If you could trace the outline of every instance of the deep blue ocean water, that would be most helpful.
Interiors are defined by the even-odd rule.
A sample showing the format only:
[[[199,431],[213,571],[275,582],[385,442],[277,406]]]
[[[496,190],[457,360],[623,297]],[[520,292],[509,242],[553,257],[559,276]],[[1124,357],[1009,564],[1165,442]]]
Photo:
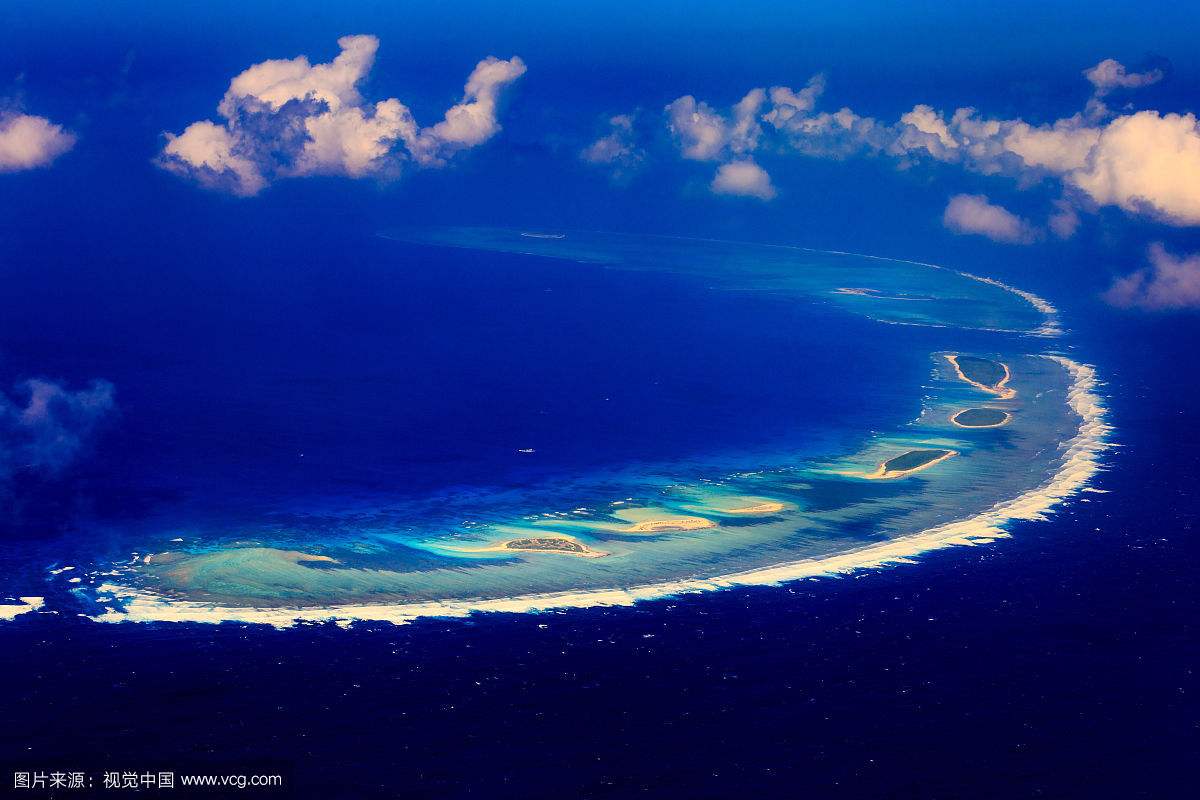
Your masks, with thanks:
[[[1049,523],[1016,525],[1008,542],[923,556],[918,565],[772,588],[728,591],[619,608],[356,628],[118,625],[27,615],[0,627],[1,653],[4,769],[175,769],[281,772],[297,796],[410,797],[726,797],[761,791],[780,796],[991,797],[1161,797],[1177,784],[1196,743],[1194,508],[1187,476],[1197,468],[1196,414],[1189,404],[1188,346],[1167,322],[1136,321],[1079,309],[1066,297],[1070,343],[1105,379],[1120,447],[1097,485],[1113,493],[1086,495]],[[816,319],[845,331],[846,351],[806,348],[805,326],[815,318],[769,296],[720,297],[683,278],[421,249],[422,269],[403,269],[404,246],[374,236],[380,220],[355,218],[316,228],[311,207],[289,216],[203,200],[186,219],[164,209],[153,226],[122,231],[120,213],[103,214],[65,243],[53,232],[9,234],[19,253],[5,267],[10,300],[0,321],[6,375],[42,374],[76,384],[100,375],[116,383],[121,416],[64,482],[33,486],[7,518],[6,565],[33,595],[48,566],[78,553],[127,553],[129,531],[174,519],[255,519],[337,484],[346,499],[421,492],[455,479],[478,485],[519,485],[553,471],[696,453],[744,453],[762,445],[819,448],[800,411],[812,409],[834,430],[855,418],[902,422],[918,410],[868,390],[880,384],[919,385],[929,361],[894,358],[930,336],[920,328],[888,328],[901,341],[884,353],[862,345],[878,324],[839,313]],[[819,382],[819,371],[850,354],[870,369]],[[486,357],[437,332],[476,336],[487,333]],[[775,369],[779,362],[811,364],[815,371]],[[534,465],[512,451],[536,446]],[[506,426],[475,420],[480,407]]]
[[[407,224],[573,227],[798,244],[936,261],[1013,282],[1061,305],[1077,351],[1104,378],[1118,444],[1096,486],[1049,522],[1014,525],[1006,542],[923,555],[918,564],[776,588],[735,590],[609,609],[354,628],[120,625],[30,614],[0,626],[0,787],[14,770],[176,770],[283,773],[289,795],[313,797],[624,797],[1175,798],[1193,793],[1200,738],[1197,435],[1194,313],[1149,320],[1104,308],[1095,297],[1119,274],[1141,265],[1149,240],[1195,252],[1195,230],[1167,228],[1108,207],[1086,217],[1079,236],[1017,249],[947,232],[940,221],[948,194],[977,191],[1039,221],[1059,187],[1023,187],[938,166],[900,171],[880,160],[779,159],[768,165],[781,196],[766,206],[710,196],[710,166],[652,158],[646,178],[621,189],[575,157],[609,115],[637,109],[653,122],[666,102],[689,91],[723,109],[753,85],[798,84],[823,69],[831,82],[827,102],[892,119],[919,101],[1045,122],[1078,111],[1090,90],[1078,72],[1101,58],[1169,57],[1172,78],[1142,92],[1147,107],[1193,111],[1198,59],[1188,7],[1025,3],[994,6],[867,4],[849,9],[708,4],[536,6],[524,15],[500,4],[414,7],[223,3],[200,6],[13,2],[0,20],[2,95],[69,125],[82,143],[50,170],[4,175],[0,199],[0,383],[38,374],[80,386],[96,376],[115,382],[120,416],[62,481],[20,483],[0,517],[3,591],[41,593],[46,566],[77,553],[124,555],[139,526],[259,519],[341,479],[340,499],[419,491],[454,480],[519,485],[551,468],[672,457],[697,444],[731,456],[758,443],[818,446],[791,413],[811,399],[810,373],[764,370],[782,359],[822,365],[835,354],[805,350],[790,307],[765,298],[715,299],[671,275],[614,275],[428,255],[441,271],[401,271],[374,232]],[[373,32],[384,42],[368,95],[400,95],[425,120],[457,99],[466,70],[486,53],[521,54],[532,67],[505,114],[503,135],[450,170],[412,174],[391,186],[320,178],[284,183],[252,202],[202,192],[151,165],[163,133],[209,114],[234,73],[266,57],[331,56],[338,34]],[[849,374],[823,410],[905,419],[909,411],[873,403]],[[423,331],[487,330],[491,351],[464,370],[435,368],[465,353]],[[875,358],[870,367],[898,385],[925,376],[929,365]],[[623,299],[663,299],[653,321]],[[874,326],[838,315],[849,342]],[[742,329],[741,318],[779,320],[778,332]],[[320,365],[324,383],[296,379],[301,364]],[[480,406],[511,423],[475,426]],[[521,356],[532,349],[552,359],[553,371]],[[704,409],[684,400],[697,388],[710,393]],[[404,436],[416,459],[388,445]],[[532,339],[530,322],[559,334]],[[511,451],[536,446],[535,463]],[[713,380],[712,354],[729,380]]]
[[[81,263],[73,246],[12,265],[12,307],[0,327],[15,374],[40,374],[77,384],[100,374],[116,386],[120,413],[73,472],[42,482],[25,475],[5,518],[3,591],[9,596],[50,595],[53,610],[96,611],[70,592],[93,598],[151,559],[176,566],[145,570],[149,587],[233,603],[376,604],[425,599],[521,596],[539,592],[646,585],[792,561],[971,516],[1042,482],[1061,438],[1072,436],[1078,421],[1065,409],[1061,367],[1012,362],[1029,400],[1010,429],[962,440],[930,400],[962,384],[934,377],[945,347],[1041,353],[1048,340],[960,326],[1035,331],[1044,317],[1013,292],[926,266],[741,244],[576,232],[542,240],[512,231],[430,229],[406,241],[355,222],[325,222],[316,238],[258,212],[225,231],[167,219],[178,235],[203,235],[204,251],[164,245],[155,258],[131,257],[147,243],[132,237]],[[979,453],[941,483],[920,481],[839,487],[836,475],[780,474],[775,489],[813,512],[757,531],[733,525],[689,542],[662,536],[643,546],[587,539],[614,558],[582,565],[541,558],[472,564],[435,547],[471,545],[471,525],[520,523],[531,515],[632,501],[653,507],[664,482],[692,492],[734,473],[789,468],[809,457],[836,464],[889,434],[904,437],[865,457],[869,468],[925,440]],[[318,553],[343,564],[333,572],[280,568],[272,552]],[[731,493],[773,492],[769,471],[760,482],[729,483]],[[881,298],[838,294],[842,285],[881,287]],[[936,419],[927,431],[910,425],[925,410]],[[939,403],[977,403],[977,389]]]
[[[81,262],[74,247],[9,266],[10,302],[0,324],[5,370],[9,376],[40,375],[78,385],[101,375],[116,386],[119,411],[80,466],[59,481],[27,481],[3,519],[9,565],[24,577],[5,586],[8,594],[38,594],[44,569],[103,557],[124,561],[131,551],[180,535],[234,537],[313,526],[333,515],[443,497],[445,503],[483,492],[500,495],[608,470],[697,469],[697,464],[750,466],[777,453],[794,454],[851,450],[874,429],[900,424],[917,415],[935,337],[924,328],[896,328],[886,349],[876,345],[879,324],[837,310],[809,307],[770,293],[717,292],[698,279],[517,256],[411,245],[379,238],[372,229],[347,223],[337,242],[317,243],[290,227],[212,232],[202,252],[173,246],[150,260],[110,248]],[[401,520],[418,524],[438,511],[427,507]]]
[[[1188,348],[1158,322],[1109,320],[1077,335],[1106,379],[1119,444],[1096,486],[1111,491],[1072,502],[1053,522],[1015,525],[1011,541],[926,555],[915,565],[772,588],[726,591],[613,609],[420,621],[409,626],[307,627],[283,631],[241,626],[102,625],[27,615],[1,628],[0,668],[7,690],[0,698],[5,754],[13,769],[158,769],[282,773],[295,794],[326,797],[412,796],[550,797],[735,796],[1020,797],[1171,797],[1186,779],[1197,744],[1195,593],[1197,511],[1187,476],[1198,468],[1196,414],[1184,401],[1192,376],[1171,369],[1186,360]]]
[[[1195,448],[1160,448],[1166,435],[1132,402],[1116,404],[1125,448],[1100,485],[1114,492],[1074,506],[1053,524],[1017,526],[1015,539],[990,548],[933,554],[916,566],[787,588],[726,592],[617,610],[586,610],[548,616],[503,616],[352,631],[322,628],[276,632],[234,627],[177,629],[20,621],[4,632],[3,660],[5,717],[23,722],[4,733],[19,765],[228,765],[284,772],[298,792],[327,797],[395,796],[395,785],[411,786],[405,796],[580,797],[676,796],[727,797],[760,790],[779,796],[978,797],[1171,797],[1189,778],[1196,740],[1195,622],[1195,509],[1186,507],[1169,469],[1195,469]],[[1144,396],[1171,389],[1127,353],[1109,355],[1117,386]],[[1195,436],[1172,435],[1174,443],[1196,445]]]

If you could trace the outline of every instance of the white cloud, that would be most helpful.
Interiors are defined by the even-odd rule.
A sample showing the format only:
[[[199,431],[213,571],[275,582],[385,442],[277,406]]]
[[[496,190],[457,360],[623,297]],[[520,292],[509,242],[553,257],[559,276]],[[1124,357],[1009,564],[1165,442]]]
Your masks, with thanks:
[[[1054,234],[1061,239],[1069,239],[1074,235],[1081,223],[1077,208],[1069,201],[1064,198],[1054,201],[1055,211],[1051,214],[1048,220],[1049,227]]]
[[[682,157],[694,160],[722,162],[710,184],[710,189],[717,194],[745,196],[768,200],[777,195],[769,176],[749,155],[758,149],[763,132],[761,121],[767,118],[763,112],[769,93],[763,88],[753,88],[733,106],[728,117],[715,111],[711,107],[689,95],[678,98],[666,107],[669,129],[676,138]],[[820,88],[814,85],[800,93],[795,93],[785,87],[776,87],[771,90],[776,106],[772,113],[782,115],[782,103],[789,108],[810,109]]]
[[[292,100],[315,100],[327,105],[330,111],[337,111],[345,106],[358,105],[361,101],[356,86],[371,69],[379,43],[376,37],[363,35],[341,37],[337,42],[342,51],[331,63],[312,65],[304,55],[291,59],[272,59],[253,65],[234,77],[218,108],[219,114],[230,119],[250,100],[257,100],[274,112]]]
[[[443,120],[428,128],[420,128],[409,109],[395,97],[368,104],[360,95],[359,86],[372,67],[380,42],[372,35],[344,36],[337,41],[342,52],[329,63],[312,64],[305,55],[290,59],[274,59],[255,64],[233,78],[217,109],[223,122],[197,121],[177,135],[170,134],[158,161],[161,166],[212,188],[227,189],[241,195],[255,195],[275,179],[321,174],[353,177],[395,175],[401,161],[408,157],[423,166],[441,166],[457,151],[481,144],[501,129],[496,117],[499,91],[526,71],[519,57],[505,61],[490,57],[480,62],[469,76],[462,101],[447,111]]]
[[[990,203],[985,195],[958,194],[951,198],[943,213],[943,223],[948,229],[961,234],[978,234],[998,242],[1013,244],[1029,244],[1036,240],[1037,232],[1027,221],[1013,214],[1003,207]]]
[[[262,190],[267,182],[254,161],[247,157],[234,154],[235,138],[228,128],[208,121],[200,121],[190,125],[178,136],[169,135],[160,163],[167,169],[192,176],[205,185],[215,188],[229,187],[238,194],[252,195]]]
[[[894,134],[881,123],[871,117],[863,117],[844,107],[835,113],[824,112],[808,115],[796,113],[776,114],[774,109],[763,117],[786,137],[786,146],[801,154],[823,158],[845,158],[858,153],[877,154],[883,152],[894,138]]]
[[[1147,214],[1177,225],[1200,225],[1200,129],[1195,115],[1141,111],[1115,117],[1098,97],[1114,89],[1143,87],[1164,77],[1160,69],[1133,74],[1111,58],[1084,72],[1097,90],[1084,111],[1046,124],[1033,124],[1021,119],[991,119],[966,106],[949,114],[919,103],[892,124],[843,108],[833,113],[815,110],[826,84],[818,74],[800,91],[781,86],[751,90],[728,119],[688,94],[667,107],[669,125],[687,159],[727,161],[742,158],[761,147],[823,158],[846,158],[857,154],[893,157],[902,168],[927,159],[954,164],[976,173],[1014,177],[1023,189],[1048,178],[1058,179],[1085,207],[1116,206],[1128,212]],[[1058,236],[1069,236],[1078,225],[1078,210],[1058,203],[1048,222]],[[777,135],[763,144],[764,130]]]
[[[959,144],[951,134],[950,130],[941,113],[926,105],[917,105],[910,111],[900,117],[901,129],[900,138],[905,141],[903,147],[907,150],[921,147],[943,160],[949,158],[950,152],[958,148]]]
[[[776,128],[785,127],[788,121],[797,116],[804,116],[814,109],[817,100],[825,90],[825,78],[819,74],[812,77],[803,90],[795,91],[785,86],[775,86],[770,89],[769,94],[772,107],[762,118]]]
[[[105,381],[95,381],[88,389],[71,392],[58,383],[40,379],[31,379],[17,385],[17,393],[27,398],[22,402],[15,402],[0,393],[0,479],[8,479],[17,471],[33,471],[54,475],[67,468],[86,449],[98,427],[115,409],[113,386]]]
[[[396,140],[410,138],[415,135],[416,125],[410,112],[398,100],[390,99],[376,103],[373,111],[353,107],[334,113],[320,114],[306,118],[304,128],[308,136],[291,171],[296,175],[321,174],[341,174],[354,178],[382,172],[390,165],[387,158]]]
[[[736,155],[741,155],[751,152],[757,148],[762,129],[759,120],[760,113],[766,100],[766,92],[759,87],[747,93],[732,109],[732,123],[729,127],[728,136],[730,151]]]
[[[696,160],[714,160],[720,156],[728,140],[728,122],[705,103],[696,101],[690,94],[677,99],[666,107],[671,132],[677,137],[684,158]]]
[[[1041,168],[1053,173],[1063,173],[1084,168],[1095,145],[1101,134],[1101,129],[1085,125],[1077,118],[1069,118],[1044,126],[1033,126],[1019,120],[1003,125],[1005,132],[1002,138],[1002,145],[1004,149],[1017,155],[1026,167],[1036,169]]]
[[[1129,73],[1124,65],[1114,59],[1106,59],[1083,72],[1088,81],[1092,83],[1095,88],[1095,96],[1100,97],[1118,88],[1135,89],[1156,83],[1164,77],[1163,72],[1158,69],[1153,69],[1139,73]]]
[[[1056,176],[1068,186],[1079,190],[1097,206],[1113,205],[1132,213],[1144,213],[1177,225],[1200,225],[1200,127],[1194,114],[1161,114],[1151,110],[1116,117],[1104,124],[1092,124],[1079,114],[1047,125],[1033,126],[1021,120],[983,120],[960,108],[947,128],[954,147],[945,147],[939,136],[939,147],[926,147],[926,152],[940,160],[962,163],[966,168],[986,174],[1009,174],[1027,183],[1040,177]],[[911,155],[912,145],[902,148]]]
[[[1147,212],[1177,225],[1200,225],[1200,128],[1193,114],[1160,114],[1155,111],[1143,111],[1116,118],[1105,127],[1088,156],[1086,167],[1067,173],[1066,180],[1086,193],[1092,200],[1101,205],[1115,205],[1129,212]]]
[[[722,164],[719,168],[711,184],[713,193],[753,197],[763,200],[770,200],[776,196],[776,191],[772,185],[768,173],[752,160],[741,160]]]
[[[943,114],[927,106],[919,105],[901,117],[897,124],[887,129],[880,151],[905,160],[926,157],[960,165],[969,170],[989,175],[1001,174],[1027,178],[1069,171],[1083,166],[1100,133],[1098,128],[1090,127],[1079,114],[1048,125],[1034,126],[1020,119],[1000,120],[983,117],[972,107],[959,108],[946,120]]]
[[[580,158],[590,164],[610,167],[615,178],[623,177],[643,161],[645,152],[635,142],[634,119],[632,115],[624,114],[614,116],[608,119],[608,133],[598,138],[580,152]]]
[[[665,107],[669,129],[675,137],[684,158],[703,161],[722,160],[731,156],[743,156],[757,149],[762,130],[760,119],[762,110],[767,100],[767,92],[761,88],[753,88],[732,108],[729,117],[724,116],[705,103],[698,101],[691,95],[680,97]]]
[[[75,136],[44,117],[0,112],[0,172],[18,171],[46,166],[73,147],[76,141]]]
[[[1176,257],[1167,252],[1162,245],[1155,243],[1149,249],[1150,266],[1116,280],[1105,294],[1105,299],[1113,305],[1129,308],[1133,307],[1149,310],[1172,310],[1190,308],[1200,308],[1200,253],[1182,257]]]
[[[415,159],[423,165],[441,165],[453,153],[485,142],[501,129],[496,115],[499,92],[525,73],[527,68],[518,56],[505,61],[490,56],[477,64],[467,80],[462,101],[448,110],[443,120],[430,128],[421,129],[414,140],[408,143]]]

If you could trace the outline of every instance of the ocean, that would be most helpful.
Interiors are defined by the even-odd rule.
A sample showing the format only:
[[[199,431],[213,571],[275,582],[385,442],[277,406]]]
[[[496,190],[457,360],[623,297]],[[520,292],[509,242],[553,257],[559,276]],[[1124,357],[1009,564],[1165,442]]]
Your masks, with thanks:
[[[1099,95],[1081,72],[1106,58],[1163,80],[1103,95],[1113,114],[1195,112],[1195,22],[1180,8],[1104,3],[1055,5],[571,4],[318,4],[14,3],[0,10],[0,111],[46,116],[76,140],[50,167],[0,174],[0,384],[19,409],[22,379],[43,378],[74,393],[108,380],[115,407],[50,475],[0,451],[0,795],[48,796],[14,787],[16,774],[83,773],[85,785],[53,797],[572,798],[1177,798],[1193,794],[1200,741],[1200,572],[1195,314],[1112,309],[1100,298],[1116,277],[1145,267],[1152,242],[1181,258],[1200,249],[1195,231],[1128,207],[1078,205],[1079,229],[1068,239],[1036,235],[1077,191],[1066,176],[983,174],[937,158],[822,157],[765,128],[753,158],[770,176],[774,199],[713,194],[722,162],[684,158],[663,107],[688,94],[726,119],[747,90],[826,81],[814,114],[846,108],[889,125],[919,105],[1042,126],[1069,119]],[[379,36],[378,61],[358,87],[366,104],[395,96],[426,126],[460,100],[470,67],[489,55],[523,58],[529,71],[502,94],[494,136],[435,170],[400,163],[398,176],[281,178],[253,198],[212,191],[158,166],[167,137],[216,112],[232,77],[267,58],[333,59],[342,34]],[[948,229],[945,209],[957,195],[982,195],[1032,229],[1024,246]],[[104,776],[278,776],[278,785],[235,791],[105,790]],[[632,117],[634,169],[619,175],[579,157],[620,115]],[[961,381],[947,355],[973,356],[1011,367],[1010,398]],[[998,429],[964,430],[951,419],[973,406],[1011,415]],[[875,475],[933,452],[955,454],[910,475]],[[634,531],[627,506],[668,530]]]
[[[1122,324],[1122,336],[1091,339],[1097,365],[1106,376],[1119,443],[1095,485],[1111,493],[1083,495],[1048,523],[1017,523],[1010,539],[985,547],[951,549],[928,554],[917,564],[772,588],[735,589],[612,609],[584,609],[544,615],[498,614],[454,621],[422,620],[406,626],[316,627],[101,625],[64,617],[51,626],[29,614],[3,627],[0,664],[10,690],[0,700],[5,718],[21,721],[3,733],[16,768],[163,769],[284,774],[293,793],[327,797],[389,797],[402,784],[408,797],[531,797],[728,796],[1025,797],[1171,797],[1190,780],[1189,760],[1196,746],[1196,614],[1196,509],[1181,478],[1197,467],[1196,414],[1177,399],[1191,379],[1161,368],[1187,352],[1152,322]],[[1151,355],[1135,343],[1149,339],[1162,345]]]
[[[122,292],[157,293],[150,270],[93,275],[51,336],[20,338],[20,304],[5,319],[11,350],[60,378],[96,370],[117,384],[122,417],[97,447],[96,462],[60,491],[94,500],[65,511],[52,492],[23,508],[4,548],[12,595],[46,595],[47,608],[0,625],[7,692],[2,702],[12,769],[160,770],[281,774],[290,792],[327,797],[393,796],[398,784],[414,797],[624,797],[641,793],[720,797],[749,791],[913,797],[1160,796],[1195,746],[1195,679],[1183,666],[1195,652],[1194,545],[1186,534],[1196,517],[1181,481],[1197,464],[1193,413],[1180,403],[1192,376],[1168,368],[1185,361],[1186,345],[1137,320],[1135,335],[1105,336],[1065,310],[1071,348],[1095,364],[1113,431],[1101,474],[1044,522],[1010,522],[1008,540],[921,554],[910,563],[765,587],[734,588],[641,602],[634,606],[349,625],[99,624],[79,616],[97,609],[52,570],[79,558],[127,559],[131,543],[170,533],[197,536],[235,520],[257,535],[316,541],[332,495],[344,511],[358,503],[513,492],[569,471],[610,473],[631,463],[728,467],[787,449],[801,454],[862,445],[861,419],[901,427],[920,417],[922,398],[883,385],[927,387],[939,328],[882,325],[832,308],[805,317],[773,293],[712,292],[684,276],[634,270],[571,268],[553,260],[420,247],[422,270],[397,270],[396,242],[366,234],[343,249],[361,268],[354,276],[306,268],[299,250],[251,271],[196,268],[193,289],[160,305],[140,303],[139,328],[156,320],[162,335],[136,338],[116,322]],[[848,346],[885,326],[890,346],[825,352],[815,342],[833,326]],[[484,330],[493,348],[466,369],[437,369],[472,356],[460,343]],[[397,348],[397,325],[448,333]],[[824,376],[847,358],[862,369]],[[300,377],[315,356],[324,376]],[[533,444],[537,462],[516,451]],[[691,402],[702,380],[704,404]]]
[[[1044,299],[965,273],[928,265],[835,253],[663,237],[433,228],[410,233],[346,234],[353,273],[298,250],[289,235],[263,234],[277,248],[270,259],[218,258],[188,282],[172,271],[159,283],[138,266],[139,304],[165,314],[159,326],[142,317],[105,328],[94,314],[112,314],[126,296],[121,266],[86,288],[87,305],[64,317],[64,331],[27,356],[65,375],[101,365],[119,393],[122,416],[108,440],[122,443],[114,462],[92,461],[108,486],[71,485],[72,516],[60,533],[12,555],[28,569],[6,589],[11,597],[37,596],[48,581],[53,602],[107,620],[363,620],[603,604],[724,586],[765,583],[904,559],[937,546],[991,541],[1012,518],[1036,518],[1085,486],[1105,445],[1107,425],[1093,370],[1066,356],[1056,309]],[[998,415],[994,425],[969,429],[955,420],[971,408]],[[14,511],[19,523],[39,521],[33,507]],[[87,330],[89,348],[61,346]]]

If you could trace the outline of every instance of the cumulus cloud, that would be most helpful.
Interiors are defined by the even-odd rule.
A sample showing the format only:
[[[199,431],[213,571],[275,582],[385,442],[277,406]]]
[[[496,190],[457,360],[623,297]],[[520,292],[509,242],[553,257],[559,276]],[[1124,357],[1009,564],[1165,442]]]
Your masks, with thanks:
[[[1153,69],[1142,72],[1128,72],[1125,66],[1114,59],[1109,58],[1082,72],[1088,81],[1094,85],[1096,97],[1102,96],[1118,88],[1131,89],[1139,88],[1156,83],[1164,77],[1162,70]]]
[[[222,121],[201,120],[191,124],[178,135],[170,134],[157,163],[164,168],[193,179],[206,186],[245,195],[257,194],[275,179],[323,174],[357,177],[394,175],[404,159],[425,167],[443,166],[454,153],[484,143],[501,129],[496,115],[500,92],[527,70],[517,56],[505,61],[490,56],[479,63],[468,77],[462,101],[447,110],[442,120],[429,127],[419,127],[408,107],[394,97],[371,103],[363,100],[358,88],[373,65],[380,41],[374,36],[358,35],[339,38],[340,53],[329,63],[312,64],[307,57],[268,60],[252,66],[233,78],[217,109]]]
[[[1050,229],[1063,238],[1078,228],[1080,207],[1116,206],[1130,213],[1147,214],[1176,225],[1200,225],[1200,127],[1194,114],[1165,113],[1150,110],[1114,115],[1099,98],[1118,88],[1130,89],[1152,84],[1164,76],[1160,69],[1134,73],[1110,58],[1084,72],[1096,90],[1083,111],[1042,125],[1023,120],[990,118],[967,106],[948,113],[920,103],[891,123],[844,108],[831,112],[816,109],[825,88],[825,77],[817,74],[799,91],[785,86],[753,89],[726,115],[686,94],[667,106],[668,125],[686,159],[731,162],[744,159],[757,150],[839,159],[860,155],[892,158],[903,168],[926,160],[954,164],[975,173],[1013,177],[1023,189],[1047,179],[1060,181],[1066,191],[1049,218]]]
[[[1081,223],[1080,217],[1076,206],[1068,200],[1060,198],[1054,202],[1054,210],[1048,220],[1048,226],[1055,235],[1061,239],[1069,239],[1074,235]]]
[[[48,165],[75,145],[76,137],[58,125],[43,117],[23,114],[0,112],[0,173],[31,169]]]
[[[825,80],[823,75],[819,74],[812,77],[803,89],[796,91],[784,86],[775,86],[770,89],[768,95],[772,104],[770,109],[762,118],[776,128],[784,127],[792,118],[805,116],[814,109],[817,101],[825,89]]]
[[[693,96],[687,95],[677,99],[666,107],[670,130],[677,139],[683,158],[698,160],[714,160],[720,156],[728,141],[728,121],[703,102],[697,102]]]
[[[16,385],[16,401],[0,393],[0,479],[7,479],[20,471],[30,471],[54,476],[69,467],[88,446],[98,428],[113,412],[115,407],[113,386],[105,381],[94,381],[88,389],[71,391],[52,381],[33,379]]]
[[[253,141],[247,142],[249,147],[244,146],[227,127],[207,121],[200,121],[190,125],[178,136],[169,135],[159,162],[165,169],[192,177],[210,188],[227,188],[238,194],[253,195],[265,188],[267,181],[253,155]],[[245,151],[249,155],[238,155]]]
[[[1156,243],[1150,246],[1148,256],[1151,265],[1116,280],[1104,296],[1109,303],[1119,307],[1152,310],[1175,310],[1189,308],[1200,308],[1200,253],[1178,258],[1167,252],[1161,244]]]
[[[982,235],[994,241],[1011,244],[1029,244],[1037,239],[1037,231],[1027,221],[1013,214],[1002,206],[990,203],[985,195],[958,194],[951,198],[943,213],[943,223],[949,229],[957,233]]]
[[[611,167],[614,177],[622,177],[643,161],[646,153],[636,144],[633,115],[624,114],[610,117],[607,122],[608,133],[595,140],[580,152],[580,158],[590,164]]]
[[[882,123],[872,118],[859,115],[845,107],[836,112],[823,112],[808,114],[794,112],[790,106],[784,114],[777,114],[775,108],[764,117],[783,137],[783,147],[808,156],[839,159],[862,153],[876,154],[888,151],[888,144],[895,139],[894,133]]]
[[[984,118],[975,108],[961,107],[949,115],[919,103],[891,124],[844,108],[838,111],[780,116],[770,112],[765,117],[784,135],[788,147],[805,155],[840,158],[855,155],[891,156],[905,166],[926,159],[955,164],[986,175],[1001,174],[1025,177],[1063,172],[1083,167],[1101,129],[1090,127],[1081,114],[1049,125],[1035,126],[1020,120],[999,120]]]
[[[751,89],[732,109],[732,119],[728,129],[728,147],[733,154],[740,156],[753,151],[757,148],[762,129],[758,119],[766,100],[766,92],[761,89]]]
[[[711,184],[713,193],[753,197],[763,200],[769,200],[776,196],[776,192],[766,171],[752,160],[740,160],[722,164],[719,168]]]
[[[1092,200],[1101,205],[1115,205],[1127,211],[1147,213],[1177,225],[1200,225],[1200,127],[1194,114],[1160,114],[1155,111],[1141,111],[1133,114],[1116,118],[1104,128],[1090,152],[1085,165],[1066,174],[1066,180],[1086,193]]]
[[[768,173],[749,156],[758,148],[763,132],[761,121],[767,118],[764,112],[770,96],[773,107],[770,113],[779,116],[792,109],[799,113],[811,108],[820,90],[819,84],[812,84],[798,93],[782,87],[773,88],[770,95],[762,88],[752,89],[731,108],[727,116],[689,95],[678,98],[665,108],[669,129],[676,139],[682,156],[693,160],[722,162],[710,184],[713,193],[754,197],[767,201],[777,195]]]
[[[900,130],[899,136],[905,150],[923,148],[944,160],[948,158],[950,153],[959,147],[959,142],[951,133],[950,129],[941,113],[926,105],[917,105],[899,118]]]
[[[1020,159],[1019,169],[1044,170],[1052,174],[1063,174],[1086,168],[1094,148],[1102,133],[1102,129],[1085,124],[1079,117],[1071,117],[1048,125],[1034,126],[1019,120],[996,124],[1005,131],[1000,141],[1001,152],[1010,152]]]
[[[442,165],[449,156],[460,150],[476,146],[488,140],[501,129],[497,119],[497,106],[500,91],[525,73],[527,68],[518,56],[504,61],[490,56],[477,64],[467,80],[463,100],[448,110],[442,121],[429,128],[419,129],[414,140],[407,142],[414,158],[422,165]]]
[[[756,149],[762,132],[760,117],[768,96],[764,89],[756,88],[747,93],[731,110],[728,116],[719,113],[706,103],[698,101],[691,95],[680,97],[666,107],[669,129],[675,137],[684,158],[705,161],[746,155]]]

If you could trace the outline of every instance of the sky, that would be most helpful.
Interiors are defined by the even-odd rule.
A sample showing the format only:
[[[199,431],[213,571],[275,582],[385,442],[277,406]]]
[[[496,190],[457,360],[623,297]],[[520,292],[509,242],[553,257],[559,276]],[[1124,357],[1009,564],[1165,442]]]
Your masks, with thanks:
[[[86,269],[106,270],[105,258],[151,257],[157,249],[203,244],[203,227],[286,221],[302,231],[338,223],[365,231],[399,225],[468,224],[633,231],[796,244],[947,263],[1009,280],[1086,314],[1173,314],[1182,336],[1193,330],[1200,292],[1200,58],[1194,45],[1195,13],[1188,3],[915,3],[803,4],[765,3],[396,3],[218,2],[204,4],[9,2],[0,11],[0,257],[10,269],[35,269],[40,259],[78,258]],[[104,383],[31,383],[18,382],[0,406],[0,438],[17,461],[56,470],[83,446],[113,401]]]

